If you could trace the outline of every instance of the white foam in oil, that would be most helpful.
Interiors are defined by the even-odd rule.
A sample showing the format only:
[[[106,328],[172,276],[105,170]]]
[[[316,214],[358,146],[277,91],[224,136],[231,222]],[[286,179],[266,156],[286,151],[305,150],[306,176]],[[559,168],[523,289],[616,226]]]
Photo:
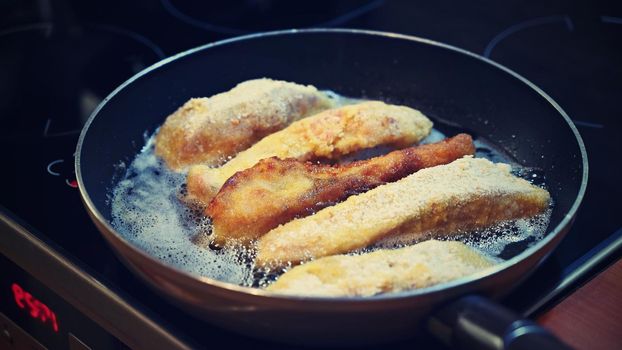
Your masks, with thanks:
[[[200,247],[192,242],[192,238],[198,233],[205,229],[205,222],[197,217],[193,211],[182,204],[178,197],[182,185],[185,181],[185,174],[180,174],[169,171],[159,158],[155,156],[152,136],[142,151],[131,164],[124,179],[114,188],[111,202],[113,227],[127,239],[150,255],[173,266],[191,273],[241,285],[249,285],[252,281],[252,270],[245,262],[245,257],[242,252],[224,249],[217,251]]]
[[[113,190],[111,198],[112,226],[125,238],[150,255],[168,264],[190,273],[244,286],[261,285],[276,277],[275,275],[258,274],[253,269],[253,252],[249,250],[225,248],[220,250],[215,250],[192,243],[197,235],[206,234],[210,229],[208,221],[182,203],[180,196],[187,174],[171,172],[154,153],[154,136],[146,140],[146,145],[126,170],[125,175]],[[441,239],[460,240],[495,260],[501,260],[510,258],[543,237],[547,229],[550,216],[550,211],[529,219],[516,220],[499,224],[477,233],[452,235]],[[475,138],[476,156],[487,158],[494,162],[505,162],[511,164],[517,175],[537,183],[543,180],[530,170],[523,168],[482,140]],[[434,128],[431,134],[421,143],[433,143],[444,139],[446,135]],[[330,92],[332,98],[342,105],[354,103],[358,100],[348,99]],[[369,251],[381,247],[403,245],[403,241],[387,241],[382,244],[362,251]]]

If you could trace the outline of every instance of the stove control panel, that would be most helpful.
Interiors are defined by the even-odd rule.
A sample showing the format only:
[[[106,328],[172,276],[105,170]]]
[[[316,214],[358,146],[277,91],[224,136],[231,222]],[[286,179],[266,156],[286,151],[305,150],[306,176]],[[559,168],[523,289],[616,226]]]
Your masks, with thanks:
[[[0,338],[0,349],[69,349],[73,350],[97,348],[114,349],[127,349],[125,345],[89,318],[31,276],[4,256],[0,254]]]
[[[14,349],[19,350],[23,349],[38,350],[47,349],[5,315],[0,312],[0,328],[1,333],[0,348],[5,349]]]

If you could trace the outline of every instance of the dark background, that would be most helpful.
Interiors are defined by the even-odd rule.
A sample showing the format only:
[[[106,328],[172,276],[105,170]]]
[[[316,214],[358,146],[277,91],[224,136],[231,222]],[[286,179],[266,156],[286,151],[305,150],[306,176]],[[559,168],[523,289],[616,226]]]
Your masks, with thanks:
[[[145,0],[129,2],[119,1],[94,2],[57,0],[51,1],[0,1],[0,121],[2,131],[0,145],[5,151],[1,187],[3,204],[27,219],[42,222],[43,228],[57,227],[67,208],[52,207],[41,198],[47,197],[64,198],[68,189],[63,183],[73,181],[72,155],[80,128],[96,105],[118,85],[140,70],[162,58],[202,44],[241,34],[265,30],[313,26],[332,26],[374,29],[415,35],[455,45],[486,56],[507,66],[532,81],[555,99],[576,123],[585,141],[590,161],[590,183],[583,207],[591,210],[589,214],[580,215],[577,224],[584,234],[569,237],[578,245],[592,246],[622,226],[617,215],[622,210],[621,191],[616,170],[621,148],[617,139],[621,124],[619,102],[622,90],[622,2],[510,1],[431,2],[417,1],[209,1]],[[46,174],[46,166],[57,160],[51,168],[58,176]]]
[[[558,281],[594,252],[587,252],[614,235],[621,235],[622,188],[619,184],[621,114],[619,104],[622,99],[622,2],[618,1],[362,1],[288,1],[284,0],[206,1],[151,0],[127,1],[0,0],[0,147],[3,151],[0,190],[0,209],[113,288],[123,285],[133,286],[131,293],[148,293],[116,260],[90,222],[80,202],[73,172],[73,154],[80,129],[92,111],[114,88],[137,72],[167,56],[207,43],[243,34],[276,29],[315,27],[338,27],[371,29],[414,35],[451,44],[490,58],[514,70],[536,84],[557,101],[575,122],[586,144],[590,163],[590,177],[588,191],[573,229],[536,279]],[[533,300],[526,296],[509,304],[533,305]],[[545,287],[533,288],[545,292]]]

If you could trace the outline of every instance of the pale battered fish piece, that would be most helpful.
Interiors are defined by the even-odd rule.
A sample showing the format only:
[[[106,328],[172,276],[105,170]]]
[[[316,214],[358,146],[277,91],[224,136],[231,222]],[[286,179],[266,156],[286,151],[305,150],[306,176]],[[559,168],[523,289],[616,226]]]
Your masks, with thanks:
[[[257,141],[267,135],[284,128],[292,122],[331,107],[333,103],[326,95],[310,85],[306,86],[283,81],[278,81],[264,78],[242,82],[229,91],[206,98],[193,98],[168,117],[156,136],[155,153],[164,159],[170,169],[180,170],[189,165],[201,163],[211,165],[221,165],[227,158],[249,147]]]
[[[250,168],[261,160],[269,157],[292,158],[302,161],[319,158],[332,159],[360,150],[381,145],[390,145],[401,148],[420,141],[430,133],[433,123],[419,111],[405,106],[390,105],[377,101],[370,101],[328,110],[293,123],[288,127],[264,138],[219,168],[213,168],[203,165],[197,165],[190,168],[187,179],[188,200],[208,203],[215,196],[227,179],[239,171]]]
[[[461,278],[483,270],[493,265],[492,261],[461,242],[430,240],[410,246],[392,250],[384,249],[360,255],[341,255],[321,258],[296,267],[279,277],[277,281],[268,286],[267,290],[291,295],[331,297],[344,296],[371,296],[381,293],[401,291],[427,287]]]
[[[545,211],[549,207],[550,196],[547,191],[511,174],[509,165],[500,163],[496,164],[486,159],[466,157],[451,163],[421,170],[396,182],[380,186],[365,193],[350,197],[345,201],[334,206],[323,209],[311,216],[291,221],[270,231],[258,240],[256,265],[281,265],[289,262],[296,263],[315,258],[348,252],[368,246],[384,238],[406,235],[413,239],[420,239],[429,235],[443,235],[466,232],[489,226],[502,221],[533,216]]]
[[[421,169],[451,162],[466,155],[474,155],[475,149],[471,136],[465,133],[439,142],[394,151],[388,154],[347,164],[333,166],[308,162],[301,162],[291,158],[283,160],[273,157],[262,160],[251,168],[238,172],[229,179],[210,203],[204,213],[212,219],[212,242],[221,246],[229,243],[240,244],[247,244],[272,229],[295,218],[307,216],[323,208],[343,200],[352,195],[366,191],[388,182],[396,181]]]

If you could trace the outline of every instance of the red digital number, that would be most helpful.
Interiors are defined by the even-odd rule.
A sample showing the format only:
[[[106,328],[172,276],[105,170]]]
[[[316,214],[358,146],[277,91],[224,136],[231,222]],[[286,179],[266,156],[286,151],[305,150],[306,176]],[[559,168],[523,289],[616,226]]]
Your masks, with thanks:
[[[37,305],[37,300],[33,298],[31,294],[27,292],[24,293],[24,294],[26,303],[30,312],[31,317],[36,318],[38,318],[39,312]]]
[[[23,309],[25,306],[23,303],[24,296],[24,292],[22,288],[18,285],[14,283],[13,282],[12,288],[14,296],[15,301],[18,306]]]
[[[15,302],[20,309],[27,309],[31,317],[39,320],[44,323],[50,322],[52,327],[55,332],[58,332],[58,325],[55,313],[46,305],[21,288],[18,284],[14,283],[11,285]]]

